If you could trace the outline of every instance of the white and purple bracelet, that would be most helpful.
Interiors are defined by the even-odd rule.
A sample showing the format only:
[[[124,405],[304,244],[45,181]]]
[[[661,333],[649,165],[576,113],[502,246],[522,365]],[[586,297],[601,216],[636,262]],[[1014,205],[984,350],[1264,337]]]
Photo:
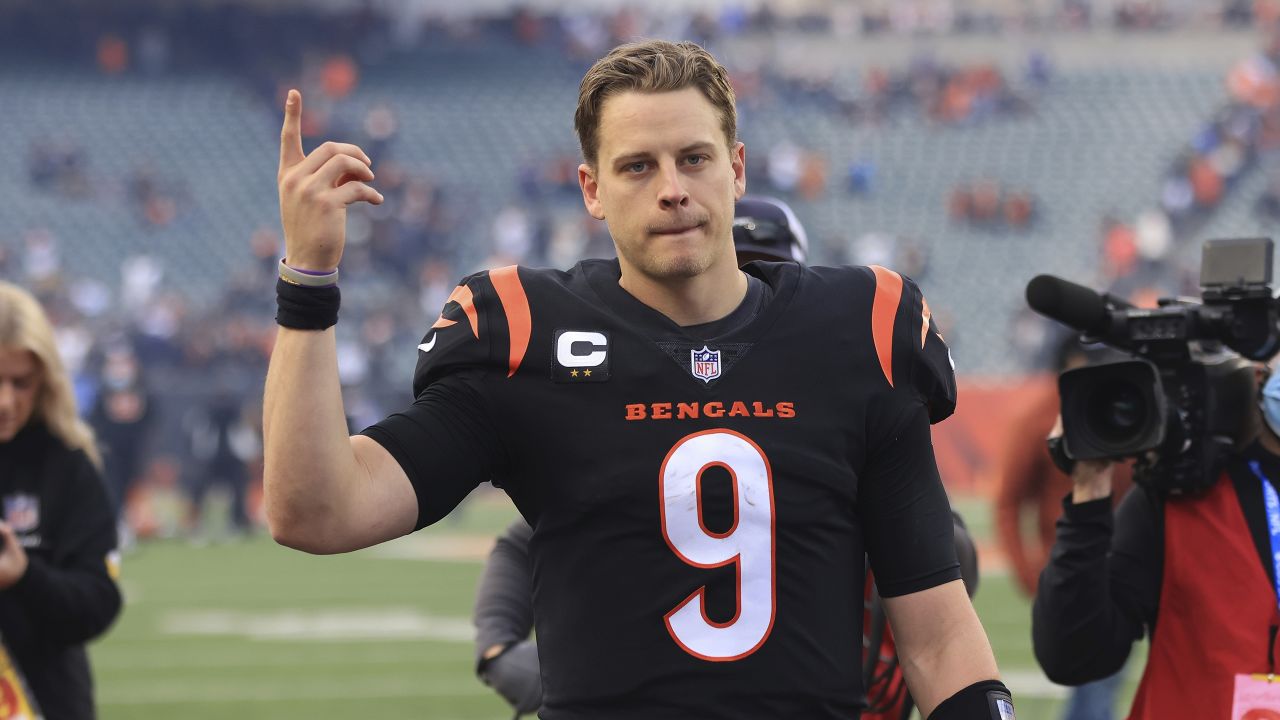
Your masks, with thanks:
[[[326,272],[321,272],[297,269],[287,265],[285,259],[281,259],[279,263],[279,277],[287,283],[301,287],[320,288],[336,286],[339,274],[337,269]]]

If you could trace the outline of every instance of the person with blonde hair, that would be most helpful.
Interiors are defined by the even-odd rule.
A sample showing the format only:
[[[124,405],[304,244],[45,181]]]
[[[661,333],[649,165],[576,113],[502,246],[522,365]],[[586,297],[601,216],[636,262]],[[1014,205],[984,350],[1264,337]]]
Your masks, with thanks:
[[[0,684],[15,684],[46,720],[81,720],[95,717],[91,674],[84,644],[109,628],[122,607],[117,581],[119,565],[114,514],[100,474],[101,461],[91,431],[78,415],[71,382],[57,352],[53,329],[38,301],[26,290],[0,281],[0,500],[3,504],[0,529],[0,651],[9,661],[10,673],[0,672]]]

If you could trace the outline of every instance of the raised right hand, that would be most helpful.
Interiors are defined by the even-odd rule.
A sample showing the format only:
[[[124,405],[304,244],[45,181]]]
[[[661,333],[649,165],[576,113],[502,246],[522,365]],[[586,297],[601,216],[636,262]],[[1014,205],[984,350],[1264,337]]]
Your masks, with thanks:
[[[282,131],[278,180],[281,213],[288,265],[298,269],[324,271],[336,269],[341,259],[345,240],[347,206],[362,201],[377,205],[384,201],[383,196],[367,184],[374,179],[370,159],[357,145],[327,141],[308,155],[304,155],[301,136],[302,97],[298,90],[289,90]]]

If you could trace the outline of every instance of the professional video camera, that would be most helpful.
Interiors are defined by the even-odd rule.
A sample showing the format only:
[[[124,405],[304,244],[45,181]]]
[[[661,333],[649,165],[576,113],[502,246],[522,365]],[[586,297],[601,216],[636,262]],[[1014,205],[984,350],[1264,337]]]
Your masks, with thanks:
[[[1135,457],[1135,481],[1161,493],[1180,494],[1205,489],[1216,480],[1222,461],[1248,434],[1256,392],[1251,361],[1268,361],[1280,348],[1279,308],[1271,290],[1273,243],[1269,238],[1209,240],[1203,247],[1200,283],[1203,299],[1164,298],[1156,309],[1140,309],[1116,298],[1047,274],[1034,277],[1026,288],[1027,303],[1039,313],[1082,332],[1082,342],[1103,343],[1133,358],[1063,372],[1059,380],[1066,456],[1077,460]]]

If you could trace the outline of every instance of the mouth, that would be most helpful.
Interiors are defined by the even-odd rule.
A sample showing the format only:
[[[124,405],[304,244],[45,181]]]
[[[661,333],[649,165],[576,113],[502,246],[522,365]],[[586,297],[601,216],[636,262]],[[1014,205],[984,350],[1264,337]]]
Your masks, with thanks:
[[[660,236],[671,237],[687,234],[699,229],[703,227],[704,223],[695,223],[659,228],[650,229],[651,234]]]

